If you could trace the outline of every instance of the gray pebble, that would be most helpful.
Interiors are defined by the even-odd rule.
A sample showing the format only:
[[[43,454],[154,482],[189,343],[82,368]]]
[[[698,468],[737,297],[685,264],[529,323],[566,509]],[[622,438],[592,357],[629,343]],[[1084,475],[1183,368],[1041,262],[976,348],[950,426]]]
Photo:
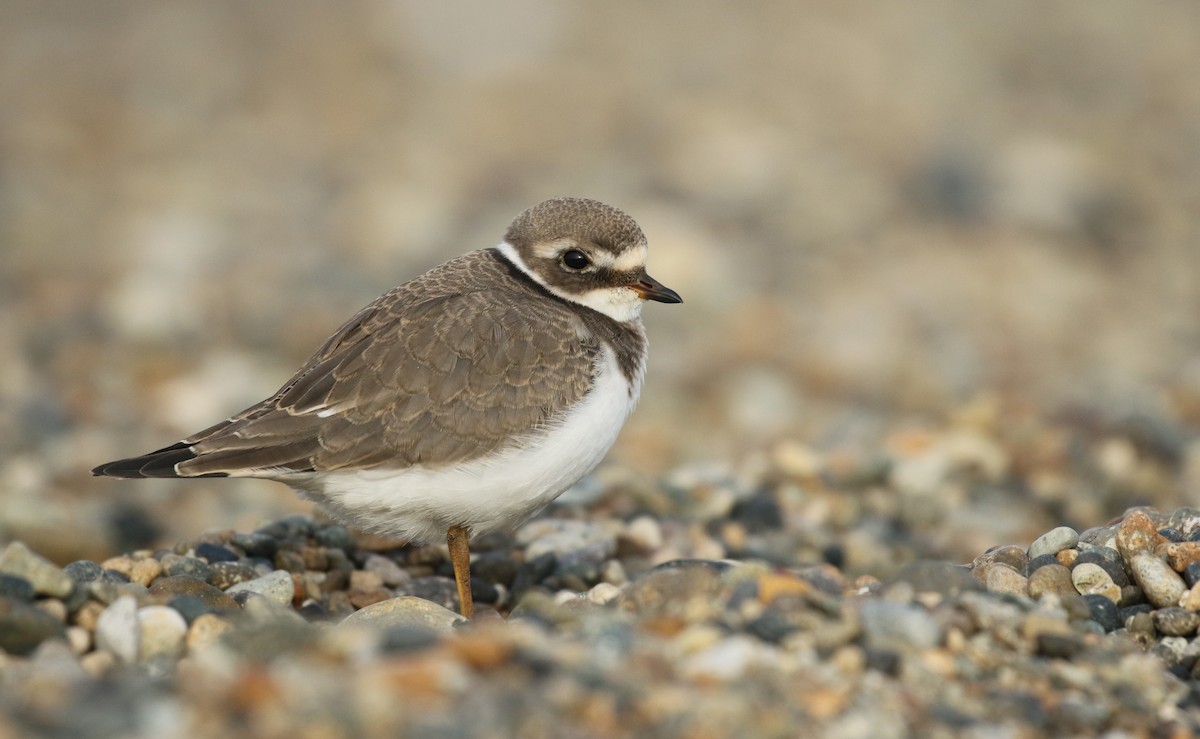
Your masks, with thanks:
[[[372,572],[380,576],[385,586],[393,588],[411,583],[412,576],[391,559],[377,554],[369,554],[366,559],[363,567],[364,571]]]
[[[933,648],[939,642],[939,628],[936,621],[922,607],[880,600],[863,602],[859,612],[862,628],[867,646],[871,648],[902,650]]]
[[[295,594],[295,584],[290,573],[283,570],[277,570],[258,578],[239,583],[229,588],[226,592],[230,597],[243,592],[261,595],[277,603],[286,605],[291,604]]]
[[[73,580],[60,568],[45,558],[33,552],[23,542],[13,541],[4,551],[0,558],[0,572],[22,577],[29,582],[37,593],[58,598],[65,598],[70,594],[73,587]]]
[[[1049,531],[1037,538],[1029,547],[1028,554],[1031,559],[1048,554],[1056,554],[1061,551],[1075,547],[1079,541],[1079,533],[1072,528],[1064,526],[1060,526]]]

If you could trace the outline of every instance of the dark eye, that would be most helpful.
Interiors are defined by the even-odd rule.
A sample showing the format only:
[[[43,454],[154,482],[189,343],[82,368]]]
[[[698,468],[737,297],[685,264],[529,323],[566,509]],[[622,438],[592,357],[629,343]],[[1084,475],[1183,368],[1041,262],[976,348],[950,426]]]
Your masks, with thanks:
[[[587,254],[577,249],[573,249],[565,252],[561,258],[563,264],[568,268],[576,271],[585,269],[591,262]]]

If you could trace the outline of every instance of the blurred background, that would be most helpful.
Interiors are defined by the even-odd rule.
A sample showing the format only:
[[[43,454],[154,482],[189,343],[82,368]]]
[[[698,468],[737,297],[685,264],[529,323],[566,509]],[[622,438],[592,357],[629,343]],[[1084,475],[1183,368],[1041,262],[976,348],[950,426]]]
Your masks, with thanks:
[[[63,561],[165,543],[213,527],[249,528],[278,513],[308,509],[279,484],[253,481],[114,481],[89,478],[92,465],[171,443],[268,395],[340,321],[387,289],[454,255],[497,243],[515,213],[549,196],[588,195],[628,210],[651,239],[650,273],[685,296],[683,306],[647,306],[652,351],[643,400],[606,466],[611,479],[710,480],[784,468],[803,494],[884,464],[878,485],[960,502],[942,549],[952,555],[1037,533],[1058,521],[1086,528],[1135,504],[1200,505],[1200,4],[1181,2],[998,3],[718,2],[246,2],[203,0],[160,3],[6,0],[0,4],[0,539],[20,538]],[[948,467],[987,483],[954,487]]]

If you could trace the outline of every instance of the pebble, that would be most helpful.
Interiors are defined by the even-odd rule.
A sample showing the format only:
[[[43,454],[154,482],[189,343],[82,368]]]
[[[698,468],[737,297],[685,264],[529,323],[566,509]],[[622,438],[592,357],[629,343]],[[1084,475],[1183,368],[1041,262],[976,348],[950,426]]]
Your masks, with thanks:
[[[937,645],[939,637],[939,626],[922,607],[901,603],[893,603],[881,600],[864,602],[858,612],[866,644],[871,649],[914,650],[929,649]]]
[[[1071,580],[1077,591],[1083,595],[1101,595],[1118,605],[1121,599],[1121,588],[1115,584],[1106,570],[1097,564],[1084,562],[1076,565],[1071,571]]]
[[[1135,509],[1128,512],[1118,526],[1116,541],[1117,547],[1123,558],[1127,561],[1132,561],[1136,555],[1153,551],[1161,539],[1153,522],[1144,511]]]
[[[1036,600],[1047,594],[1066,595],[1076,595],[1077,592],[1072,581],[1071,570],[1061,565],[1056,563],[1039,568],[1029,576],[1029,595]]]
[[[466,619],[457,613],[430,601],[413,596],[400,596],[365,607],[344,618],[338,626],[346,628],[364,626],[378,629],[403,628],[426,628],[441,632],[450,631],[457,623],[465,623]]]
[[[195,577],[188,575],[176,575],[158,578],[148,590],[149,595],[168,598],[184,597],[196,599],[211,609],[235,609],[239,608],[237,601],[228,593]]]
[[[609,526],[583,521],[548,519],[535,519],[518,529],[516,539],[518,543],[525,546],[526,559],[534,559],[546,554],[554,554],[560,566],[583,562],[601,563],[613,555],[616,549],[616,538]]]
[[[364,562],[363,569],[368,572],[373,572],[379,576],[383,585],[390,588],[395,588],[409,584],[412,579],[411,575],[390,558],[375,554],[369,554]],[[477,568],[473,562],[472,569],[473,575]],[[515,576],[515,565],[513,571]],[[511,583],[511,579],[507,582]]]
[[[1152,554],[1140,550],[1130,561],[1130,569],[1134,579],[1145,595],[1148,601],[1158,607],[1176,606],[1187,589],[1182,577],[1168,566],[1165,561]]]
[[[20,577],[30,583],[36,593],[53,597],[64,598],[70,594],[73,587],[73,581],[63,570],[45,558],[33,552],[21,541],[12,541],[0,556],[0,572]]]
[[[136,616],[138,631],[138,661],[146,662],[161,658],[176,659],[182,655],[188,630],[187,621],[175,610],[167,606],[151,605],[137,609]]]
[[[121,661],[130,664],[138,661],[140,629],[137,618],[138,610],[137,600],[130,596],[121,596],[110,604],[100,615],[96,625],[95,638],[97,647],[111,653]]]
[[[1035,539],[1028,549],[1028,555],[1030,559],[1035,559],[1040,556],[1053,555],[1076,546],[1079,541],[1079,534],[1075,529],[1064,526],[1060,526],[1049,531]]]
[[[1016,595],[1028,595],[1028,579],[1012,567],[998,562],[994,562],[972,571],[978,576],[982,573],[982,580],[988,591],[1001,592]]]
[[[1170,607],[1158,610],[1153,613],[1153,619],[1155,627],[1160,633],[1170,636],[1186,637],[1194,635],[1200,624],[1200,613],[1176,607]]]
[[[207,649],[218,643],[222,636],[234,629],[234,625],[229,621],[214,614],[203,614],[194,619],[188,628],[185,640],[187,650],[191,653]]]
[[[22,576],[4,573],[0,573],[0,597],[23,602],[32,602],[36,595],[35,588],[29,580]]]
[[[256,579],[236,584],[225,591],[227,595],[233,596],[239,593],[251,593],[263,596],[274,602],[286,605],[291,604],[295,595],[295,583],[290,573],[282,570],[277,570]]]
[[[162,574],[163,569],[158,560],[151,558],[146,558],[134,562],[130,569],[129,576],[131,581],[148,587]]]
[[[32,653],[43,641],[64,635],[65,629],[63,623],[39,608],[26,602],[0,596],[0,649],[10,654],[22,656]]]

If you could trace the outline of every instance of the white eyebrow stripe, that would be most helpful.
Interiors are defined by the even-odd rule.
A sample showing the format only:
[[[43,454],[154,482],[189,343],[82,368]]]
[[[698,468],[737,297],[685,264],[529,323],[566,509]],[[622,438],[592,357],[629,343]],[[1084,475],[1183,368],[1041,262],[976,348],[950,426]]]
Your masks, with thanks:
[[[639,247],[628,249],[613,260],[610,265],[606,265],[615,271],[620,272],[635,272],[645,268],[648,250],[644,244]]]

